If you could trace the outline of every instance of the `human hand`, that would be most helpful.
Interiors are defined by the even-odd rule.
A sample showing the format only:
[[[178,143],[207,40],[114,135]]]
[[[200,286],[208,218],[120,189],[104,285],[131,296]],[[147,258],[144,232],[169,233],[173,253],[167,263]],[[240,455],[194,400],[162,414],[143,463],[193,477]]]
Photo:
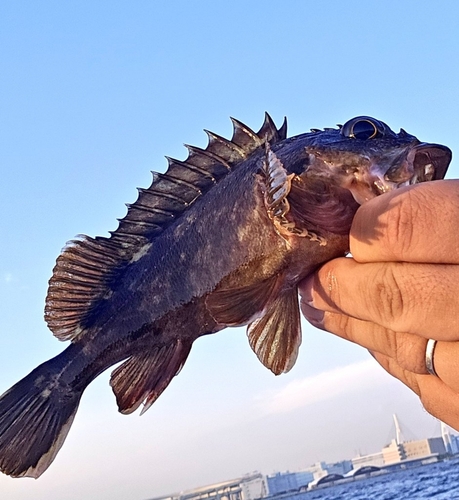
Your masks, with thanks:
[[[448,180],[415,185],[380,196],[366,203],[357,212],[350,232],[350,247],[352,258],[338,258],[327,263],[300,284],[301,308],[305,317],[314,325],[367,348],[381,365],[415,392],[428,412],[453,427],[459,429],[459,180]],[[437,376],[429,374],[426,367],[426,348],[428,339],[435,339],[434,366]]]

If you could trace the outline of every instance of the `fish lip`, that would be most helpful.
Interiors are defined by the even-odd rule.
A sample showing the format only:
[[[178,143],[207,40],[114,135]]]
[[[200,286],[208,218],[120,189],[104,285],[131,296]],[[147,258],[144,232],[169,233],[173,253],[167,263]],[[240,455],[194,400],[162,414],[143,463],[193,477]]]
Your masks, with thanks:
[[[415,174],[412,183],[417,183],[429,180],[440,180],[444,178],[452,158],[452,152],[448,147],[439,144],[425,143],[420,143],[413,148],[409,155]],[[427,165],[432,165],[434,169],[432,173],[429,174],[426,170]]]
[[[406,151],[404,159],[396,156],[392,165],[387,169],[381,178],[381,173],[385,171],[378,165],[372,167],[370,171],[375,177],[374,185],[379,194],[401,187],[436,180],[440,180],[444,178],[452,158],[452,151],[447,147],[439,144],[423,143],[417,142]]]
[[[452,157],[452,151],[447,147],[442,145],[429,143],[421,143],[417,141],[409,146],[403,155],[396,151],[393,154],[392,159],[388,157],[374,161],[370,159],[370,166],[355,170],[352,178],[346,177],[340,185],[349,189],[357,203],[361,204],[377,196],[398,188],[423,182],[443,179],[446,173]]]

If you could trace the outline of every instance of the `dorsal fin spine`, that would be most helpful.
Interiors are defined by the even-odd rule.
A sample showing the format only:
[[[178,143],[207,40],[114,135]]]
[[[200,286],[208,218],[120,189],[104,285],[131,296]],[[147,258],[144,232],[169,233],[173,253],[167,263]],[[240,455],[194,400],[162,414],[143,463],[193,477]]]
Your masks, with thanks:
[[[117,262],[113,258],[108,255],[106,257],[100,256],[100,257],[93,255],[91,257],[91,261],[95,263],[97,268],[97,265],[106,265],[108,261],[109,262]],[[67,250],[69,259],[76,262],[80,262],[82,258],[82,257],[87,258],[87,256],[82,255],[82,253],[71,248],[71,249]]]
[[[233,124],[233,135],[231,141],[243,148],[247,144],[251,142],[254,144],[257,144],[261,146],[263,141],[260,138],[253,130],[238,120],[231,117],[231,120]],[[240,143],[243,138],[247,139]]]
[[[210,131],[206,130],[205,131],[208,136],[209,140],[208,149],[214,152],[219,156],[222,154],[221,147],[227,148],[229,150],[231,157],[231,161],[236,161],[245,159],[247,155],[246,151],[236,144]],[[234,154],[238,156],[238,158],[233,158]]]
[[[184,207],[188,206],[189,202],[186,201],[181,198],[170,193],[166,193],[158,191],[153,189],[147,188],[138,188],[139,193],[142,194],[151,195],[160,198],[169,199],[175,201],[184,205]]]
[[[175,184],[187,186],[189,188],[193,190],[200,195],[202,194],[202,189],[198,188],[192,184],[182,179],[177,178],[170,175],[156,172],[152,172],[154,176],[158,177],[159,178],[170,182]]]
[[[137,233],[120,230],[120,231],[117,230],[109,233],[112,235],[116,235],[115,234],[124,238],[128,240],[129,244],[131,246],[136,243],[143,240],[143,236],[139,236]]]
[[[128,204],[127,203],[128,208],[134,207],[136,209],[149,212],[156,213],[170,217],[175,217],[174,211],[170,211],[140,204],[141,203],[136,203],[132,205]]]
[[[202,149],[198,147],[185,144],[184,146],[188,149],[190,154],[187,160],[188,164],[197,157],[200,158],[202,157],[212,161],[213,165],[222,164],[228,171],[232,171],[231,165],[224,159],[212,152],[207,150]]]
[[[277,134],[279,139],[277,140],[281,141],[286,139],[287,137],[287,119],[285,116],[281,127],[278,129]]]
[[[166,158],[169,164],[169,168],[170,167],[174,165],[177,165],[183,168],[188,169],[191,171],[199,174],[206,178],[210,179],[213,183],[217,183],[215,178],[212,174],[205,170],[197,166],[191,164],[185,161],[176,160],[176,159],[166,156]]]
[[[125,219],[119,219],[124,223],[130,225],[137,226],[139,225],[152,228],[153,229],[158,228],[156,229],[161,229],[161,226],[157,224],[151,222],[145,221],[141,221]]]
[[[268,113],[265,113],[264,122],[257,135],[264,140],[262,141],[266,140],[271,144],[275,143],[286,138],[287,126],[286,117],[284,120],[282,127],[279,129],[277,129],[271,117]]]

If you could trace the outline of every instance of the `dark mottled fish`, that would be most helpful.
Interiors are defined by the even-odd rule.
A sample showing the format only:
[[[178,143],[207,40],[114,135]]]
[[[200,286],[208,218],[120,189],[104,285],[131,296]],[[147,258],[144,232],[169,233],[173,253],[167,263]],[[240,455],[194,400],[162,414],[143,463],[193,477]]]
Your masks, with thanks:
[[[65,351],[37,368],[0,397],[0,470],[14,477],[41,475],[51,463],[67,435],[83,391],[93,379],[115,363],[124,362],[112,372],[110,381],[121,413],[131,413],[144,403],[143,412],[151,406],[184,364],[195,339],[230,326],[248,325],[249,343],[262,363],[276,374],[288,371],[295,363],[301,338],[297,283],[323,262],[347,253],[349,228],[359,204],[377,195],[408,184],[444,178],[452,153],[445,146],[421,143],[402,129],[397,135],[386,124],[369,117],[356,117],[337,129],[317,130],[286,139],[286,122],[278,130],[268,115],[258,134],[235,119],[231,141],[209,132],[209,144],[205,150],[188,146],[189,156],[185,161],[170,159],[166,174],[155,174],[151,187],[140,190],[138,198],[110,238],[84,237],[69,243],[58,258],[48,289],[45,312],[46,321],[57,338],[72,341]]]

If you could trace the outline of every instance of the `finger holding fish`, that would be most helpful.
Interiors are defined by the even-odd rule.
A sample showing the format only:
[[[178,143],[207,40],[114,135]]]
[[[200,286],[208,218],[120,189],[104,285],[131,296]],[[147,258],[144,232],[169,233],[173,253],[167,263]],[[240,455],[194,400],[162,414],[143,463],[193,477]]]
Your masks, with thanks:
[[[322,311],[342,314],[373,323],[394,331],[411,333],[438,340],[459,340],[459,266],[439,264],[416,264],[404,262],[391,262],[359,263],[350,258],[339,258],[326,263],[315,273],[301,283],[299,289],[303,303]]]
[[[350,234],[350,248],[353,258],[359,262],[401,262],[424,263],[459,264],[459,246],[457,242],[457,222],[459,218],[459,180],[455,179],[425,183],[399,189],[375,198],[361,206],[354,217]]]
[[[357,211],[350,231],[350,247],[353,257],[331,260],[301,283],[299,288],[303,303],[322,311],[335,312],[373,323],[394,331],[416,334],[426,338],[451,341],[459,339],[459,272],[455,225],[459,214],[459,180],[434,182],[402,189],[374,199],[364,205]],[[316,323],[320,313],[315,311],[314,315]]]

